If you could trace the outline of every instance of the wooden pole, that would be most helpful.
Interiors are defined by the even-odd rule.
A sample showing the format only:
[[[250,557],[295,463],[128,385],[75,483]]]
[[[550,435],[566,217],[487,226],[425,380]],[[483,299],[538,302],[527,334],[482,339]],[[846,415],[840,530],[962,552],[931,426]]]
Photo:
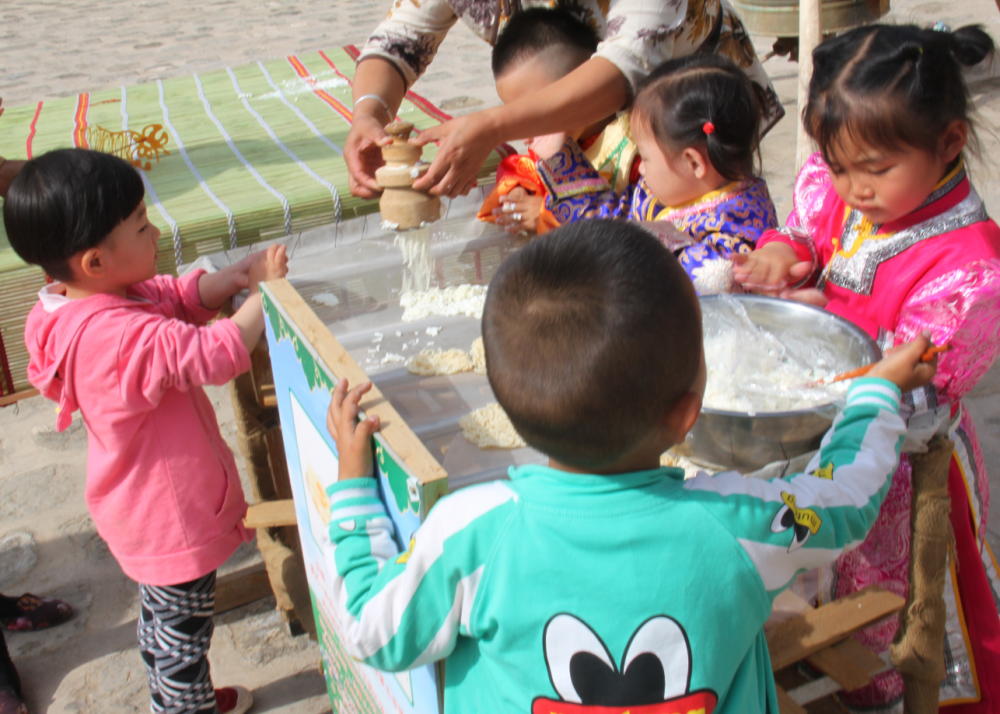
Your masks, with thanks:
[[[812,75],[812,53],[821,41],[821,0],[799,0],[799,48],[798,52],[799,68],[798,99],[797,105],[798,117],[798,125],[796,155],[796,173],[814,151],[813,143],[806,133],[802,115],[808,98],[809,83]]]

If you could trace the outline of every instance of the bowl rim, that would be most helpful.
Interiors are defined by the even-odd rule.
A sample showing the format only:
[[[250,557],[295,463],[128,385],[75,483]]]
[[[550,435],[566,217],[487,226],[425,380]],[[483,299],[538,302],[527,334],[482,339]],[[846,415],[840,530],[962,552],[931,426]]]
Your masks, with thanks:
[[[877,342],[859,326],[847,319],[837,314],[809,304],[769,296],[750,294],[728,293],[699,296],[699,302],[717,302],[724,298],[730,298],[746,302],[775,303],[790,304],[800,308],[820,314],[837,322],[862,339],[872,350],[876,358],[873,362],[881,358],[882,351]],[[754,413],[723,410],[702,406],[701,413],[727,417],[765,419],[779,419],[821,412],[837,408],[834,400],[806,409]]]

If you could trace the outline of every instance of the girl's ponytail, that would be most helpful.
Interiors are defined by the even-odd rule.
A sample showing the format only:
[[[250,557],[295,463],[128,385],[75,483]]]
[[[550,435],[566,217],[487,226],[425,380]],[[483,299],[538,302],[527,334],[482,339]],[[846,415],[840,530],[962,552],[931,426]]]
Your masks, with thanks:
[[[983,29],[981,25],[969,25],[949,33],[950,37],[951,53],[959,63],[966,67],[970,67],[980,63],[995,51],[994,41]]]
[[[667,61],[648,76],[640,86],[632,111],[632,122],[640,121],[649,126],[657,142],[665,152],[675,152],[687,147],[704,145],[709,160],[715,169],[728,180],[737,180],[758,174],[759,134],[763,105],[754,91],[758,88],[732,61],[715,53],[697,53]]]

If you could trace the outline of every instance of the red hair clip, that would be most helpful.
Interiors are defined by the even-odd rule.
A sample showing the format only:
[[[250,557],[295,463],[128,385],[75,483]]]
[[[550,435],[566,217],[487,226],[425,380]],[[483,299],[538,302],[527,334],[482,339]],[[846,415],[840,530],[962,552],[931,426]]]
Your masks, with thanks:
[[[706,135],[710,135],[715,132],[715,125],[710,121],[703,124],[703,130]]]

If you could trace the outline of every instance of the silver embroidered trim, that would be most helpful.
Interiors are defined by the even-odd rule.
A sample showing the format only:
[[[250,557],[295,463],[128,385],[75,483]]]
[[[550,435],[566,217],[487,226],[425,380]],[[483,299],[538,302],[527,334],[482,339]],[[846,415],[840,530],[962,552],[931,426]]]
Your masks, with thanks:
[[[940,704],[957,699],[978,698],[966,644],[957,610],[955,585],[950,567],[946,571],[946,582],[944,592],[946,611],[945,663],[946,672],[940,688]]]
[[[915,210],[920,210],[940,199],[960,184],[966,177],[966,171],[964,166],[945,184],[931,193]]]
[[[835,253],[816,287],[822,291],[828,282],[860,295],[870,295],[877,269],[885,261],[892,258],[921,241],[986,220],[988,216],[982,201],[971,185],[969,195],[954,207],[945,212],[881,240],[865,242],[851,258],[845,258]],[[858,227],[862,213],[852,209],[845,224],[841,240],[841,250],[850,251],[858,237]]]

